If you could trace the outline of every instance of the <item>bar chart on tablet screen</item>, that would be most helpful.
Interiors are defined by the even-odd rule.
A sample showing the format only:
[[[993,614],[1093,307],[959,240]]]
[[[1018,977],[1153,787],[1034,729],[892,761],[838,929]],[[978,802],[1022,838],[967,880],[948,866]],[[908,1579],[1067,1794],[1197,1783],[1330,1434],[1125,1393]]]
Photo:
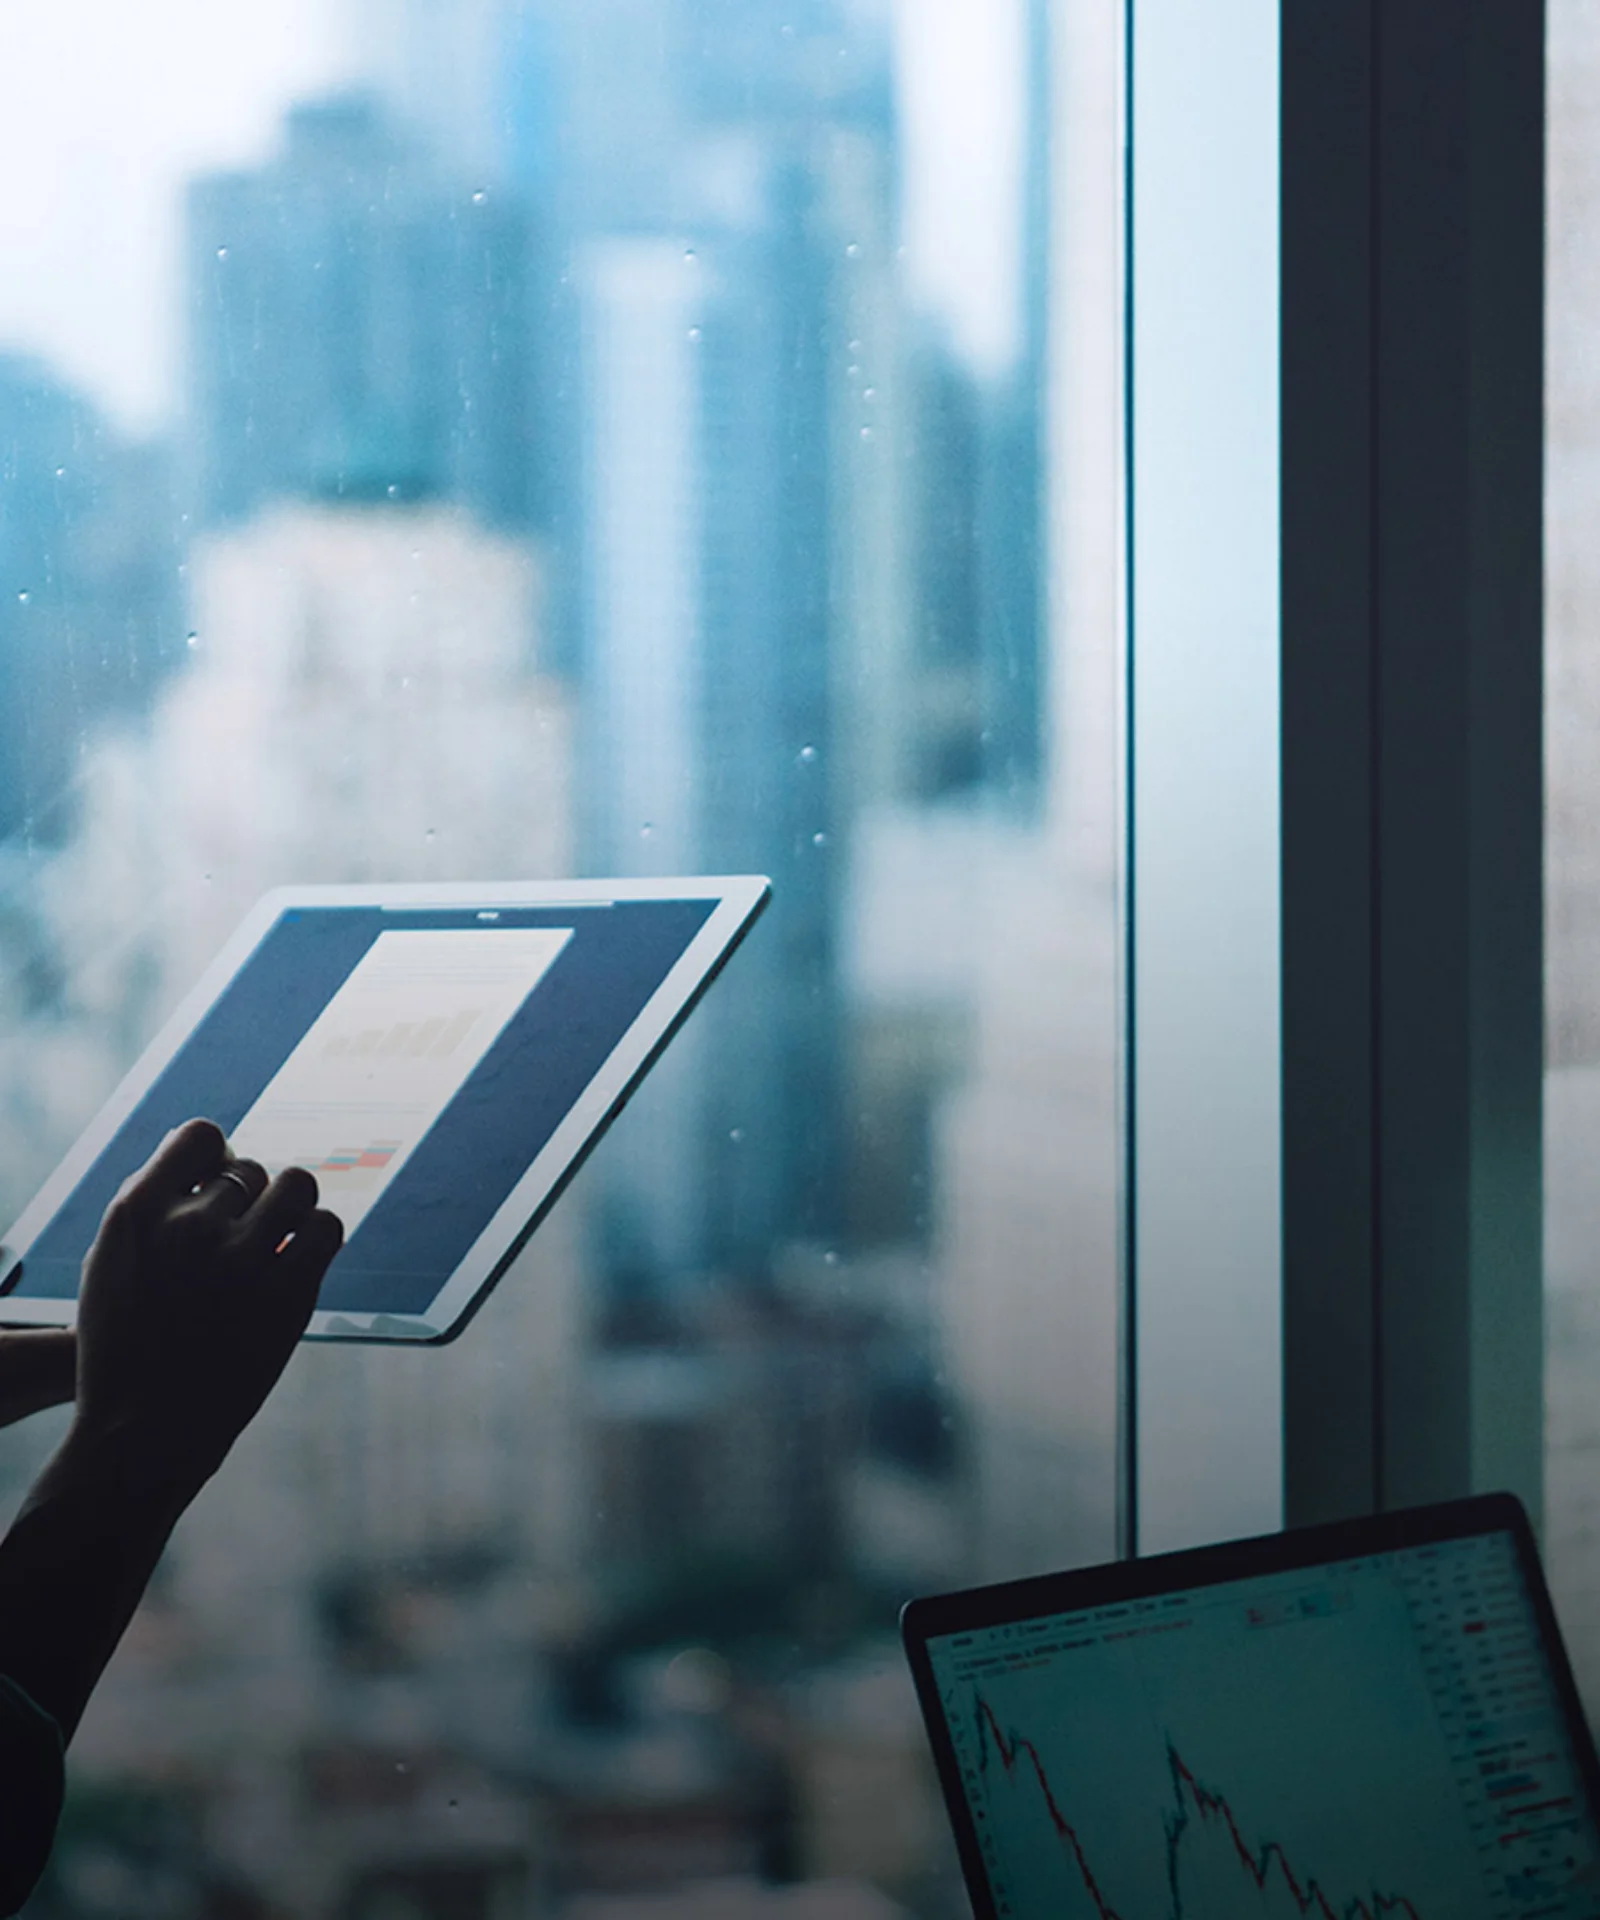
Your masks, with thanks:
[[[380,934],[234,1130],[233,1150],[263,1163],[271,1173],[291,1164],[307,1167],[318,1180],[323,1204],[341,1218],[347,1238],[352,1235],[570,939],[569,929],[390,930]]]

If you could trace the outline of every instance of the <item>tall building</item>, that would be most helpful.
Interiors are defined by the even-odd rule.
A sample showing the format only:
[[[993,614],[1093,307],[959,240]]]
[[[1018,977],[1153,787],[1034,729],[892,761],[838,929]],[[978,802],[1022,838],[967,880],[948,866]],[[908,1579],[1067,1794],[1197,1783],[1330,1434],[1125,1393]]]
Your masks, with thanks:
[[[60,842],[74,819],[74,790],[83,740],[100,716],[137,707],[183,651],[179,518],[171,460],[164,447],[126,443],[88,400],[70,390],[37,361],[0,355],[0,622],[0,665],[7,693],[0,711],[0,841],[17,834],[33,844]]]
[[[1024,818],[1037,816],[1043,805],[1054,689],[1049,685],[1050,608],[1047,596],[1047,423],[1051,418],[1050,351],[1053,209],[1058,195],[1053,133],[1051,10],[1049,0],[1024,0],[1025,34],[1023,58],[1025,131],[1020,197],[1020,274],[1015,361],[987,397],[984,473],[977,514],[983,561],[983,612],[981,629],[983,784],[1009,812]]]
[[[776,1241],[834,1232],[842,1029],[836,946],[849,773],[835,728],[847,627],[838,596],[837,418],[848,351],[833,293],[849,247],[807,154],[763,130],[741,129],[704,156],[715,187],[698,224],[677,235],[598,238],[583,253],[585,484],[582,527],[585,858],[597,871],[764,871],[774,880],[774,905],[700,1016],[692,1110],[668,1120],[666,1083],[630,1131],[643,1160],[645,1130],[679,1135],[698,1167],[674,1182],[679,1222],[668,1237],[649,1227],[645,1255],[663,1265],[763,1271]]]
[[[774,884],[774,906],[718,1009],[716,1098],[710,1120],[714,1256],[726,1264],[761,1262],[775,1238],[825,1238],[836,1231],[842,1016],[836,953],[848,769],[840,759],[835,725],[841,625],[835,600],[832,392],[844,346],[831,297],[845,247],[812,155],[779,139],[753,150],[760,194],[754,219],[714,234],[710,261],[725,291],[707,317],[703,368],[702,481],[705,523],[704,707],[699,801],[703,855],[715,866],[768,872]]]
[[[985,474],[984,396],[976,379],[943,344],[924,339],[913,361],[913,424],[917,468],[910,504],[914,646],[898,690],[906,708],[900,724],[907,739],[894,798],[923,803],[973,794],[986,772],[984,654],[987,576],[981,512]]]
[[[1004,210],[1015,230],[1018,268],[1008,352],[999,365],[976,367],[924,318],[906,355],[907,428],[912,451],[907,490],[911,639],[897,685],[902,741],[896,780],[884,797],[919,803],[964,798],[1023,821],[1037,818],[1044,802],[1051,709],[1046,519],[1051,182],[1048,26],[1046,0],[1022,0],[1026,31],[1023,39],[1021,173],[1015,205]]]
[[[704,623],[699,437],[704,289],[690,248],[669,238],[619,238],[596,241],[581,258],[577,279],[585,342],[583,550],[580,597],[580,851],[584,867],[596,873],[690,873],[703,864],[698,801],[704,740],[701,637]],[[619,1123],[607,1176],[607,1259],[616,1277],[647,1282],[667,1269],[697,1268],[706,1260],[703,1201],[708,1122],[700,1065],[704,1012],[671,1050]]]
[[[1072,291],[1051,313],[1041,415],[1041,609],[1047,609],[1038,803],[1004,822],[982,875],[967,1076],[942,1104],[937,1130],[939,1337],[962,1428],[972,1576],[997,1579],[1113,1554],[1117,1500],[1121,1228],[1120,686],[1122,649],[1117,488],[1121,423],[1116,23],[1090,0],[1071,0],[1055,12],[1063,34],[1035,88],[1047,92],[1060,143],[1055,175],[1067,185],[1046,233],[1049,281]]]
[[[553,401],[552,494],[562,658],[581,690],[581,857],[593,871],[759,868],[775,879],[775,907],[622,1130],[630,1168],[613,1206],[615,1264],[641,1270],[759,1269],[783,1238],[831,1239],[840,1229],[840,1120],[849,1036],[837,951],[853,819],[871,802],[998,798],[1023,817],[1037,807],[1044,725],[1040,431],[1048,204],[1043,191],[1042,7],[1033,8],[1020,313],[1012,365],[983,380],[933,346],[913,352],[898,250],[898,127],[885,10],[814,0],[798,6],[758,0],[480,0],[448,34],[439,0],[349,0],[371,71],[408,118],[427,120],[458,165],[538,191],[550,207],[573,298],[549,331],[550,358],[573,373]]]
[[[274,498],[443,499],[470,507],[484,525],[514,530],[533,526],[543,508],[538,465],[545,439],[536,404],[538,248],[535,220],[516,195],[449,176],[373,98],[355,95],[299,105],[289,113],[281,155],[260,170],[203,177],[190,190],[187,227],[190,408],[200,514],[206,524],[237,522]]]

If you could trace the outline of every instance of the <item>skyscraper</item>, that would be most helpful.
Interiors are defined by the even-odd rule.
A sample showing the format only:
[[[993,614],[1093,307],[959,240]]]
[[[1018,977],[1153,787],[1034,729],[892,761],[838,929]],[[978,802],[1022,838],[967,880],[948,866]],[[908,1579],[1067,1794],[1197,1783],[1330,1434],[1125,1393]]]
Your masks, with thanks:
[[[702,390],[705,587],[703,741],[699,799],[703,855],[713,867],[766,871],[774,882],[775,908],[717,1007],[717,1081],[711,1116],[712,1250],[724,1264],[759,1263],[775,1238],[823,1239],[836,1231],[843,1019],[836,957],[848,769],[841,761],[835,724],[843,624],[836,598],[833,392],[847,352],[831,296],[850,241],[837,228],[816,154],[778,134],[752,144],[754,217],[716,232],[709,261],[724,291],[707,316]]]
[[[978,506],[982,564],[982,763],[984,784],[1014,815],[1033,816],[1043,806],[1050,690],[1047,684],[1045,421],[1048,417],[1051,173],[1051,54],[1047,0],[1025,0],[1025,136],[1021,190],[1021,276],[1015,362],[987,397],[984,473]]]
[[[535,222],[515,196],[451,179],[372,98],[354,95],[298,106],[288,116],[282,153],[261,170],[208,176],[191,187],[188,224],[189,366],[199,505],[204,522],[236,521],[275,497],[443,498],[469,506],[484,525],[514,530],[531,526],[539,513],[541,433],[532,395]]]
[[[580,250],[584,491],[580,525],[586,858],[597,870],[759,870],[773,877],[775,905],[699,1018],[702,1066],[675,1117],[657,1092],[651,1133],[696,1139],[698,1174],[683,1187],[695,1228],[640,1229],[656,1263],[763,1274],[775,1243],[835,1232],[844,1023],[836,953],[851,772],[838,721],[855,635],[840,466],[875,428],[858,424],[846,281],[888,224],[861,233],[846,216],[836,146],[860,145],[859,129],[720,118],[703,125],[684,156],[683,225],[674,231],[593,237]],[[641,1165],[652,1155],[641,1120],[631,1130]]]
[[[0,477],[6,508],[0,519],[0,666],[8,696],[0,710],[0,839],[22,832],[31,842],[60,840],[73,822],[72,784],[85,736],[101,716],[138,703],[183,650],[179,582],[179,519],[169,455],[164,448],[126,443],[88,400],[72,391],[37,361],[0,355]]]

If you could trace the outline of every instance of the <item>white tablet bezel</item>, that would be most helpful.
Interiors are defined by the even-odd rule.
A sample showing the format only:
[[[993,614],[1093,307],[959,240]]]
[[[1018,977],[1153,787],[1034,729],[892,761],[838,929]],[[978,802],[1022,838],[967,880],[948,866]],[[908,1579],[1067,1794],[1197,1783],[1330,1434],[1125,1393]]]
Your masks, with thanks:
[[[762,876],[732,876],[562,882],[322,885],[279,888],[262,897],[171,1016],[5,1237],[6,1252],[22,1256],[119,1131],[284,912],[296,909],[355,907],[393,911],[584,907],[656,900],[714,900],[712,913],[643,1007],[422,1315],[314,1312],[307,1339],[437,1344],[457,1334],[512,1260],[769,899],[770,883]],[[76,1322],[77,1300],[0,1296],[0,1325],[71,1326]]]

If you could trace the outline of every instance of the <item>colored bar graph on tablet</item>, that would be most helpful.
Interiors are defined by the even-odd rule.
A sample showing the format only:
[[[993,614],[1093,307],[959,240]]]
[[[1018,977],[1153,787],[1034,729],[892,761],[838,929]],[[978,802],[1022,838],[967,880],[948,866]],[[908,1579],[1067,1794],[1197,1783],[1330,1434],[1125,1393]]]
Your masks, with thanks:
[[[296,1163],[317,1176],[323,1200],[351,1236],[569,940],[568,928],[392,930],[380,934],[233,1132],[234,1151],[262,1162],[272,1172]]]

